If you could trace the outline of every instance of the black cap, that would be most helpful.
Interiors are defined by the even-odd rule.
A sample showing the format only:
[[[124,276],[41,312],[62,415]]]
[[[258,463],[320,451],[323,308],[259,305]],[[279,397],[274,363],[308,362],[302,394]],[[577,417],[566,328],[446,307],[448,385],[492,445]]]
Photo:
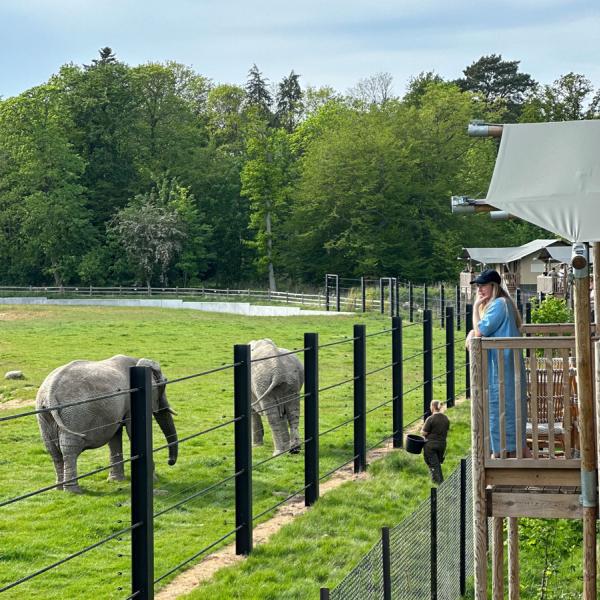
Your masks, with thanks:
[[[491,269],[487,269],[480,273],[476,278],[471,281],[471,284],[480,284],[497,283],[499,286],[501,283],[501,277],[499,273],[495,270]]]

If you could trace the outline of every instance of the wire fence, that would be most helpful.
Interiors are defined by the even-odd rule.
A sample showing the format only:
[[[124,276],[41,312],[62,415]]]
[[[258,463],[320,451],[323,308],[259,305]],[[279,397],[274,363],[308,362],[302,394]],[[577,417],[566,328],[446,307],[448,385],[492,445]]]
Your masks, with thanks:
[[[129,458],[111,450],[111,462],[78,475],[76,462],[56,460],[58,482],[0,500],[0,508],[8,509],[17,504],[19,512],[26,512],[24,501],[59,487],[75,489],[81,480],[105,470],[122,480],[124,463],[131,464],[131,482],[128,499],[117,504],[115,508],[132,507],[130,524],[124,528],[123,514],[115,520],[119,525],[85,546],[11,579],[0,576],[0,594],[44,575],[108,543],[131,537],[131,552],[118,554],[130,563],[129,582],[132,598],[153,598],[155,585],[231,539],[235,539],[237,554],[249,554],[253,547],[253,524],[294,497],[303,496],[308,507],[319,498],[319,482],[353,462],[355,473],[367,469],[367,451],[391,439],[396,448],[403,446],[403,432],[413,423],[427,416],[435,383],[445,378],[448,407],[454,404],[454,364],[448,366],[447,357],[454,356],[453,319],[446,321],[446,344],[433,344],[433,313],[427,309],[420,324],[423,332],[422,350],[404,358],[404,330],[412,326],[395,315],[389,328],[367,334],[365,325],[355,325],[352,336],[320,345],[317,333],[305,333],[302,348],[253,360],[249,345],[235,345],[232,363],[169,380],[154,367],[136,365],[136,358],[124,366],[124,380],[119,387],[89,398],[77,398],[75,393],[68,395],[64,404],[48,405],[0,419],[0,426],[35,416],[48,426],[47,444],[55,459],[66,438],[68,444],[98,429],[107,428],[120,436],[124,427],[131,433],[131,449]],[[167,444],[154,445],[152,435],[152,416],[170,414],[165,391],[192,379],[214,377],[227,371],[233,376],[233,415],[223,415],[223,421],[180,436],[174,431],[165,434]],[[218,435],[225,430],[232,431],[234,440],[231,471],[216,470],[201,483],[182,486],[173,493],[155,501],[153,481],[154,454],[168,449],[170,462],[177,460],[178,450],[201,438]],[[224,499],[231,504],[222,509],[235,513],[235,520],[225,519],[215,539],[198,538],[197,546],[168,565],[161,559],[160,573],[155,573],[155,526],[166,515],[185,519],[184,507],[209,495],[222,507]],[[271,457],[252,463],[252,419],[266,412],[276,412],[288,402],[297,403],[299,419],[301,400],[304,405],[304,434],[296,446],[274,453]],[[304,470],[297,469],[305,481],[278,501],[254,510],[253,472],[290,451],[304,450]],[[304,392],[281,394],[271,406],[257,405],[252,387],[253,369],[295,353],[304,354]],[[342,343],[352,347],[352,375],[327,385],[319,385],[319,355]],[[350,415],[335,422],[319,423],[319,417],[325,414],[318,399],[341,387],[348,389],[352,397]],[[322,468],[319,441],[345,428],[352,443],[349,451],[337,449],[342,462],[333,468]],[[93,417],[88,425],[77,428],[68,420],[80,406],[100,407],[105,411],[122,404],[124,412],[103,426]],[[391,349],[392,361],[371,369],[367,368],[367,347],[377,343]],[[367,381],[387,374],[385,391],[378,391],[373,401],[369,402]],[[383,427],[373,431],[371,441],[367,435],[367,420],[376,414]],[[364,572],[371,586],[379,587],[383,576],[379,572],[367,575],[366,566]],[[405,382],[414,381],[418,369],[414,362],[423,366],[422,381],[405,389]],[[118,587],[125,597],[125,582],[122,578]],[[61,427],[52,421],[55,415],[61,415]],[[440,374],[434,376],[434,364],[441,365]],[[411,379],[403,367],[411,364]]]
[[[382,537],[338,586],[331,590],[322,587],[320,599],[343,600],[422,600],[426,598],[436,598],[440,600],[455,600],[464,596],[469,578],[473,576],[473,546],[466,542],[472,538],[472,502],[471,459],[463,459],[460,466],[438,488],[432,488],[430,497],[409,516],[393,528],[383,528]]]

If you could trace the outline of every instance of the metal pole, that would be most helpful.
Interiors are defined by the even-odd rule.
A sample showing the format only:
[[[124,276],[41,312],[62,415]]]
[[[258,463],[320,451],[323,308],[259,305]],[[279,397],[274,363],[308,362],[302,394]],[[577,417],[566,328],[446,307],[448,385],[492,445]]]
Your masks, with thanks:
[[[320,588],[320,600],[329,600],[330,598],[330,592],[329,588]]]
[[[454,316],[454,312],[453,307],[449,306],[446,309],[446,367],[446,389],[447,407],[453,407],[455,403],[455,359]]]
[[[402,318],[398,316],[392,319],[392,387],[393,409],[393,448],[401,448],[403,445],[403,345],[402,338],[403,334],[402,327]]]
[[[385,309],[385,303],[383,287],[383,278],[379,278],[379,286],[380,306],[380,313],[384,315]]]
[[[470,353],[468,349],[465,352],[466,361],[465,359],[466,366],[465,373],[466,398],[471,398],[470,385]],[[469,302],[465,306],[465,334],[467,335],[471,331],[473,327],[472,320],[473,311],[473,307]]]
[[[525,303],[525,321],[527,324],[531,323],[531,316],[532,307],[530,302]]]
[[[310,506],[316,502],[319,497],[319,419],[318,406],[319,402],[318,393],[319,386],[318,379],[318,333],[304,333],[304,360],[305,374],[304,385],[305,395],[305,483],[307,487],[305,493],[305,505]]]
[[[130,388],[136,390],[131,393],[131,442],[130,451],[132,459],[131,466],[131,523],[134,528],[131,533],[132,569],[132,593],[145,600],[151,600],[154,596],[154,554],[153,531],[153,463],[152,440],[152,372],[150,367],[130,367]]]
[[[431,488],[430,497],[430,546],[431,568],[431,600],[437,600],[437,518],[437,488]]]
[[[365,313],[366,311],[366,293],[365,278],[361,276],[361,294],[362,312]]]
[[[464,596],[466,592],[466,524],[467,488],[466,459],[461,459],[460,468],[460,537],[459,541],[460,549],[459,551],[460,555],[460,571],[459,575],[460,583],[460,595]]]
[[[440,284],[440,327],[443,328],[445,327],[445,289],[443,284]]]
[[[408,291],[409,297],[409,321],[410,323],[414,322],[414,291],[412,282],[409,282],[409,287]]]
[[[394,316],[395,301],[394,300],[394,289],[393,280],[392,278],[388,278],[388,299],[389,305],[390,317]]]
[[[391,600],[392,598],[391,563],[390,542],[390,532],[388,527],[382,527],[382,560],[383,582],[383,600]]]
[[[366,470],[366,356],[366,329],[365,325],[355,323],[354,328],[354,453],[355,457],[354,462],[354,471],[357,473]]]
[[[398,278],[394,278],[395,294],[395,314],[396,316],[400,316],[400,310],[399,289],[399,282]]]
[[[249,345],[234,345],[234,416],[236,420],[234,426],[234,437],[235,471],[238,474],[235,481],[236,526],[241,528],[236,532],[236,554],[248,555],[252,550],[253,542],[252,515],[252,456],[251,433],[251,350]]]
[[[330,306],[329,285],[329,275],[325,275],[325,310],[328,311],[330,310]]]
[[[457,331],[461,331],[461,292],[460,285],[456,285],[456,327]]]
[[[336,311],[340,313],[340,294],[339,279],[339,275],[335,274],[336,298]]]
[[[423,388],[423,413],[425,419],[430,415],[430,404],[433,399],[433,379],[432,326],[432,311],[428,309],[423,312],[423,375],[424,379]]]
[[[427,284],[424,284],[423,289],[423,311],[428,310],[429,306],[428,297],[428,288]]]

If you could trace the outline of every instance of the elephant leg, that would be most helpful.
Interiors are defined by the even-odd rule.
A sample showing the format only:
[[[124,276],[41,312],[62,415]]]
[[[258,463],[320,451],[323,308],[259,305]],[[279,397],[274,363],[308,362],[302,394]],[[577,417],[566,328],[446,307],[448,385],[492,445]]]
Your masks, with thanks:
[[[60,433],[59,442],[64,462],[63,479],[63,490],[73,493],[83,493],[76,479],[77,475],[77,462],[79,454],[83,451],[84,445],[72,436],[68,434]],[[76,481],[69,481],[74,479]]]
[[[278,407],[275,406],[266,410],[266,415],[272,431],[274,446],[274,454],[285,452],[290,449],[290,437],[287,422],[285,415],[281,416]]]
[[[264,441],[264,429],[261,417],[259,413],[253,410],[252,413],[252,429],[253,445],[258,446],[263,445]]]
[[[300,452],[300,437],[299,432],[300,410],[300,403],[299,398],[295,398],[286,405],[286,414],[290,431],[290,452],[295,454]]]
[[[108,443],[110,451],[110,463],[113,465],[109,471],[108,480],[111,481],[122,481],[125,479],[124,470],[122,444],[122,427],[117,430],[114,436],[110,439]]]
[[[41,413],[38,417],[42,438],[45,446],[52,459],[56,475],[56,489],[63,491],[64,462],[62,453],[58,444],[58,428],[52,417],[46,413]]]

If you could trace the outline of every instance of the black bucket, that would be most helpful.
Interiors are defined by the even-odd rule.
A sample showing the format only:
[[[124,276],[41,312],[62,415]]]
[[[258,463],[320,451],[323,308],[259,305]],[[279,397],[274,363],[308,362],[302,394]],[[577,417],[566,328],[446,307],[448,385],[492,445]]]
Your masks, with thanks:
[[[406,443],[405,447],[407,452],[415,454],[420,454],[426,441],[422,436],[415,434],[407,434],[406,439]]]

